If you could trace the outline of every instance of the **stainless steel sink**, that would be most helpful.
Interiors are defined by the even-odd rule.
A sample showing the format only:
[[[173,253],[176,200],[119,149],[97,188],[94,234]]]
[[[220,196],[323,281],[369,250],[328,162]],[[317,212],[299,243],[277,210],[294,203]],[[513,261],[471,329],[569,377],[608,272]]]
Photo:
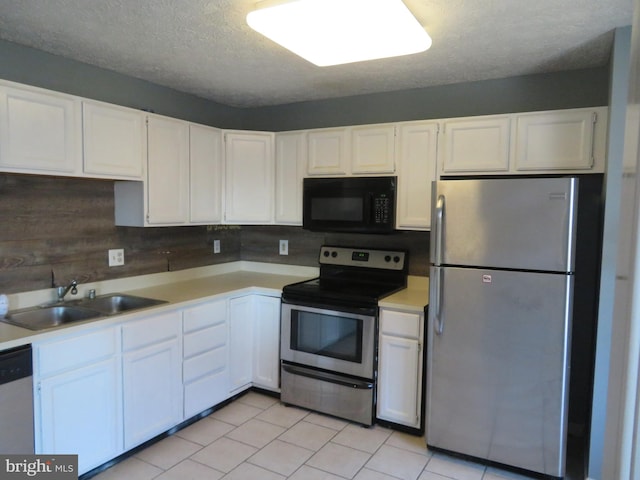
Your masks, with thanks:
[[[61,305],[42,307],[12,313],[5,318],[4,321],[18,326],[32,330],[40,330],[55,327],[66,324],[104,316],[102,312],[87,309],[75,306]]]
[[[167,302],[166,301],[143,297],[140,297],[123,294],[115,293],[113,294],[97,297],[93,299],[84,299],[78,304],[85,308],[98,311],[104,315],[112,315],[149,307]]]
[[[56,327],[75,322],[108,316],[149,307],[168,302],[160,300],[123,294],[115,293],[90,299],[84,299],[60,304],[38,307],[12,312],[2,321],[32,330],[41,330]]]

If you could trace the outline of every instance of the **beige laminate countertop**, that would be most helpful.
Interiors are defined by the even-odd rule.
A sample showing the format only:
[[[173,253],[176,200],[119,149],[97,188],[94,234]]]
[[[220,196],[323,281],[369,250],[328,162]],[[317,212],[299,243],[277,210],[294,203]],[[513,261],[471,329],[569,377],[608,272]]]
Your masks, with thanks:
[[[0,322],[0,350],[44,340],[69,333],[78,333],[96,326],[123,322],[133,317],[138,318],[146,312],[159,312],[180,307],[184,307],[231,293],[238,296],[253,293],[280,297],[282,289],[285,285],[315,277],[308,268],[301,273],[287,274],[245,270],[219,273],[190,279],[182,279],[166,283],[146,286],[142,288],[132,288],[131,282],[120,282],[123,288],[117,288],[119,284],[112,285],[110,291],[99,290],[98,295],[117,292],[163,300],[169,303],[117,315],[102,317],[45,330],[35,331]],[[81,298],[85,295],[81,291],[78,296],[71,299]],[[145,284],[142,279],[138,284]]]
[[[285,285],[313,278],[318,275],[315,269],[307,267],[292,267],[280,268],[276,266],[269,267],[264,264],[245,264],[235,267],[199,269],[194,278],[189,278],[189,272],[183,272],[158,280],[162,274],[84,285],[76,298],[82,298],[88,289],[98,287],[98,295],[117,292],[163,300],[168,303],[148,308],[71,324],[46,330],[34,331],[0,322],[0,350],[49,339],[69,333],[76,333],[93,328],[97,325],[104,325],[125,322],[129,319],[139,318],[149,312],[159,313],[162,311],[185,307],[232,293],[236,296],[247,294],[261,294],[279,297]],[[409,277],[408,287],[380,301],[380,307],[394,308],[409,311],[421,312],[428,301],[428,279],[424,277]],[[16,295],[18,309],[43,303],[42,296],[51,292],[45,292],[38,295],[32,295],[28,300]]]
[[[419,313],[423,312],[424,307],[429,303],[429,281],[428,277],[419,277],[409,276],[407,288],[399,291],[379,301],[379,306],[385,308],[390,308]]]

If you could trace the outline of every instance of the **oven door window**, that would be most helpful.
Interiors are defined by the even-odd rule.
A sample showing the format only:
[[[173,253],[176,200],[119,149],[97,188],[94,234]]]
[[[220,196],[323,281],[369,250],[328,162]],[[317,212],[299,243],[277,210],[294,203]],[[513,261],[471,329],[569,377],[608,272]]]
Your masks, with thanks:
[[[291,349],[317,355],[358,363],[362,363],[362,351],[363,321],[359,319],[306,311],[293,310],[291,321],[291,339],[290,343]]]

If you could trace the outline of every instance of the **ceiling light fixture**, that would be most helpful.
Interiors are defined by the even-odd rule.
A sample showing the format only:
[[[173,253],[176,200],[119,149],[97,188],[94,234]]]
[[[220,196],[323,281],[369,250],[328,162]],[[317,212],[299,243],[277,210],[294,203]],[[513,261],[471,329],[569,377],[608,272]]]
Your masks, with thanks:
[[[401,0],[266,0],[256,4],[256,9],[247,15],[247,23],[253,29],[296,54],[318,66],[329,66],[417,53],[427,50],[432,44],[431,38]]]

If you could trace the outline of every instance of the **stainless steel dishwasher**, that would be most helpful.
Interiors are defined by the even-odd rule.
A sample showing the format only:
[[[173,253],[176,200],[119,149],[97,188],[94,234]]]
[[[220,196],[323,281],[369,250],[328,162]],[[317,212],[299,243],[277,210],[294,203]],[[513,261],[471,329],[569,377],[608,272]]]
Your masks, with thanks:
[[[32,373],[32,353],[31,344],[0,352],[0,454],[34,454],[33,390]]]

